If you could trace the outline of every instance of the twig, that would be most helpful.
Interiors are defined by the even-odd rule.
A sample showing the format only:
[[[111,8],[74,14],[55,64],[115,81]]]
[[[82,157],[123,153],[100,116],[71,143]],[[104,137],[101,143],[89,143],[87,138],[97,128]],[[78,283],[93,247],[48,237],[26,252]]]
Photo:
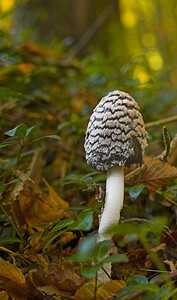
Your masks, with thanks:
[[[144,222],[152,224],[149,220],[142,218],[130,218],[132,219],[127,219],[122,221],[122,223],[131,223],[129,222],[133,223],[131,222],[139,223],[143,223]]]
[[[155,121],[149,122],[145,124],[146,129],[147,128],[155,126],[164,125],[162,124],[170,123],[176,121],[177,121],[177,115],[176,115],[166,118]]]

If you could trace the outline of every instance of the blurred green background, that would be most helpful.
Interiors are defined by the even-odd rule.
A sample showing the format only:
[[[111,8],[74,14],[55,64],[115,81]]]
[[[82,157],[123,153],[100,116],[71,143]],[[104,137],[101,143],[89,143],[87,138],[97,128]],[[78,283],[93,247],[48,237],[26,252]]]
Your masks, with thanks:
[[[104,96],[110,91],[116,89],[125,90],[133,96],[139,104],[146,123],[177,115],[177,4],[176,0],[141,0],[137,1],[131,0],[51,0],[0,0],[0,67],[1,133],[23,123],[29,126],[38,126],[40,134],[59,134],[62,140],[60,147],[63,156],[60,174],[68,174],[74,169],[76,173],[82,173],[87,168],[84,157],[83,145],[86,126],[93,108],[98,102],[100,98]],[[162,134],[162,125],[147,127],[149,144],[147,152],[154,156],[158,154],[163,150]],[[165,123],[172,138],[176,133],[177,121]],[[47,147],[58,149],[55,144]]]

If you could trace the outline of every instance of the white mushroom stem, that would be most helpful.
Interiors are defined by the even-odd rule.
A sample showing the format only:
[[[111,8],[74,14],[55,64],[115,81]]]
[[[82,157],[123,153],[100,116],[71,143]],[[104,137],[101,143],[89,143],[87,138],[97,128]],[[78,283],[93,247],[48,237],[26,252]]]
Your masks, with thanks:
[[[118,223],[120,218],[120,213],[123,206],[124,194],[124,167],[120,166],[114,166],[107,171],[106,190],[105,203],[102,215],[101,216],[98,233],[98,242],[111,239],[113,235],[106,233],[109,227]],[[98,273],[98,279],[102,282],[107,282],[110,280],[111,274],[111,263],[106,263],[108,264],[104,265],[104,271],[102,268]],[[106,270],[107,274],[105,272]],[[109,276],[106,275],[108,274]]]
[[[120,213],[123,206],[124,194],[124,167],[122,166],[117,166],[117,165],[107,170],[106,190],[105,203],[102,215],[101,216],[98,233],[98,241],[100,241],[107,240],[112,238],[112,236],[107,234],[106,232],[110,226],[114,225],[118,223],[120,218]]]

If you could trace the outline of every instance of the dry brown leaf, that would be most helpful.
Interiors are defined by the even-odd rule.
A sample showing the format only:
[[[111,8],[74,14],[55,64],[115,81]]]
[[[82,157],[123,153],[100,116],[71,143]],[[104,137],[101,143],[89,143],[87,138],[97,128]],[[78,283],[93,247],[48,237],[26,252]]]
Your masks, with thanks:
[[[30,226],[40,224],[47,224],[52,221],[56,219],[60,219],[62,217],[67,217],[67,214],[63,211],[69,206],[67,202],[62,199],[49,184],[45,181],[45,185],[46,183],[49,192],[44,194],[41,190],[38,194],[27,192],[22,192],[19,197],[19,206],[24,218],[28,224]]]
[[[20,300],[26,300],[27,298],[27,289],[25,276],[22,273],[20,269],[8,262],[0,258],[0,287],[5,290],[6,290],[7,294],[11,296],[12,298]]]
[[[98,282],[97,298],[96,296],[96,299],[99,300],[104,300],[113,299],[113,298],[116,294],[119,291],[126,286],[125,281],[121,280],[111,280],[111,281],[104,284],[100,284],[100,286]],[[72,299],[77,300],[93,300],[94,298],[94,289],[95,281],[93,280],[88,283],[84,284],[76,293]]]
[[[177,248],[177,230],[173,232],[168,232],[161,237],[160,240],[161,243],[165,243],[167,247],[170,247]]]
[[[0,291],[0,299],[5,300],[9,300],[9,298],[8,294],[4,291]]]
[[[52,295],[53,293],[59,296],[66,296],[72,295],[84,284],[85,280],[77,275],[77,274],[70,269],[64,268],[66,269],[62,269],[57,265],[52,263],[49,267],[47,272],[41,269],[38,269],[30,271],[27,277],[27,281],[30,287],[34,290],[36,289],[39,293],[47,293],[47,295]]]
[[[176,168],[165,162],[149,157],[145,156],[144,159],[144,163],[146,164],[147,168],[140,177],[139,175],[138,175],[133,178],[133,183],[141,183],[145,185],[148,188],[153,191],[155,191],[160,188],[164,186],[169,182],[177,178],[177,168]]]
[[[44,181],[48,189],[48,198],[47,200],[55,207],[56,205],[58,209],[58,206],[64,209],[68,208],[69,204],[68,206],[68,202],[65,201],[60,197],[59,196],[53,188],[53,186],[52,188],[44,178]]]
[[[16,183],[13,188],[8,198],[9,198],[11,202],[17,200],[15,199],[19,196],[20,192],[24,189],[24,186],[27,181],[32,182],[33,182],[31,178],[30,178],[28,173],[25,173],[22,171],[17,170],[15,175],[22,181]]]
[[[126,278],[131,275],[136,273],[144,275],[146,272],[140,270],[145,268],[145,263],[147,254],[148,254],[147,250],[146,250],[142,248],[137,248],[139,249],[134,249],[129,251],[127,254],[129,261],[128,263],[116,263],[112,264],[112,271],[114,275],[114,277],[119,279]]]
[[[36,254],[31,254],[27,255],[29,254],[26,255],[27,259],[31,259],[34,263],[35,262],[40,265],[45,272],[47,272],[49,267],[49,260],[48,256],[43,254],[35,253]]]
[[[75,234],[72,232],[64,232],[61,237],[60,242],[63,246],[69,242],[77,237],[76,234]]]

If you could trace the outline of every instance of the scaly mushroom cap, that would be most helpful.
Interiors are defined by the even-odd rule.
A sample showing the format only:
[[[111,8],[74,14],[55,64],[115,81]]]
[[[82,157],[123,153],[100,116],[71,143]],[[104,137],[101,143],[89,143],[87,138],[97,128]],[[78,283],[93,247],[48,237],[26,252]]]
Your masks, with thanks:
[[[139,111],[139,107],[135,100],[127,93],[116,90],[103,97],[95,108],[91,117],[87,128],[84,147],[85,147],[86,157],[87,163],[96,170],[105,171],[115,165],[123,166],[124,165],[128,167],[134,163],[142,164],[142,156],[144,149],[147,145],[146,136],[146,131],[144,127],[144,122],[142,116]]]

